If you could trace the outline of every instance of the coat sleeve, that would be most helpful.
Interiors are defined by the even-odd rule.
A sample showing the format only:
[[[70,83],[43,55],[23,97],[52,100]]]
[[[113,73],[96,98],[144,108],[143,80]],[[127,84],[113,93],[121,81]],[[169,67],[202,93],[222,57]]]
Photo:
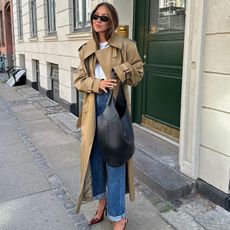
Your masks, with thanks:
[[[118,77],[122,82],[126,81],[127,84],[131,86],[136,86],[143,77],[143,63],[141,59],[137,50],[136,44],[134,42],[130,41],[131,42],[128,42],[126,49],[126,57],[124,62],[112,68]]]
[[[81,91],[88,93],[100,93],[99,85],[100,83],[100,79],[97,79],[89,76],[89,71],[86,70],[86,67],[84,63],[83,55],[83,51],[82,48],[79,52],[80,60],[80,64],[77,70],[75,71],[74,76],[74,87]]]

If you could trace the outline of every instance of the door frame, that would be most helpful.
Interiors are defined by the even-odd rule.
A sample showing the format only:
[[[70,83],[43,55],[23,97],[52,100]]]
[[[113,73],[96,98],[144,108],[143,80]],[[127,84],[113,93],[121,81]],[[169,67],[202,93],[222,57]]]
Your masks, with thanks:
[[[199,174],[200,142],[201,114],[201,93],[203,69],[204,63],[203,64],[204,56],[205,25],[206,11],[206,1],[204,0],[197,1],[187,0],[186,18],[185,27],[185,42],[184,47],[183,70],[181,102],[181,121],[179,157],[179,163],[181,171],[192,178],[197,179]]]
[[[147,27],[147,25],[143,28],[141,33],[137,32],[136,30],[138,26],[138,23],[142,22],[141,23],[143,26],[146,19],[144,15],[139,11],[136,10],[138,9],[142,9],[136,5],[141,2],[137,0],[134,0],[133,15],[133,35],[134,39],[137,43],[138,50],[141,58],[144,60],[144,49],[145,51],[144,44],[144,36],[140,36],[145,33],[146,33]],[[141,118],[142,114],[141,114],[143,102],[143,91],[144,83],[142,80],[132,91],[131,97],[132,115],[132,121],[140,124],[141,122]],[[145,3],[144,4],[144,7],[146,11],[147,3],[146,5],[146,0],[140,1]],[[139,16],[140,17],[138,21],[134,19],[138,17]]]

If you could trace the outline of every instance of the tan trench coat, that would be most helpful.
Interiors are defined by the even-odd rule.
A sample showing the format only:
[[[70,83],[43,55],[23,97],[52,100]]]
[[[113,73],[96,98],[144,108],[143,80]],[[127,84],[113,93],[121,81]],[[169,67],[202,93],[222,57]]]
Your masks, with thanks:
[[[127,84],[134,87],[142,79],[143,73],[143,64],[134,42],[126,38],[120,36],[114,33],[108,42],[109,46],[106,48],[101,50],[97,50],[93,39],[90,40],[79,49],[80,65],[74,76],[74,86],[79,90],[85,92],[82,110],[77,123],[77,127],[81,127],[81,146],[80,150],[81,158],[81,188],[77,206],[77,212],[79,212],[82,201],[88,201],[92,200],[91,176],[89,164],[89,160],[94,139],[96,119],[95,106],[95,93],[101,93],[99,87],[100,79],[95,78],[94,73],[96,61],[98,60],[104,72],[107,79],[111,78],[112,70],[115,72],[117,77],[123,82],[125,82],[125,93],[129,106],[130,104],[128,94]],[[135,196],[133,168],[132,159],[127,164],[128,169],[127,172],[127,186],[126,190],[130,196],[130,200],[134,200]],[[114,90],[115,97],[117,93],[117,87]]]

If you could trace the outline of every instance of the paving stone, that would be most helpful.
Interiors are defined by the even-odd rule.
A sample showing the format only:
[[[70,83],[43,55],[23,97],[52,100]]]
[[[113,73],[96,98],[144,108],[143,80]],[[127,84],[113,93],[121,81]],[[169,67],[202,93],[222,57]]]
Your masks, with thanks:
[[[9,120],[9,115],[7,111],[4,110],[6,109],[0,106],[0,119],[3,120],[1,119],[8,120]]]
[[[70,143],[74,140],[70,137],[63,135],[61,130],[56,129],[54,130],[44,130],[40,132],[33,131],[35,132],[30,134],[32,135],[31,136],[34,141],[37,145],[39,147],[42,149],[42,147],[47,147],[61,145],[65,144]]]
[[[16,198],[21,197],[35,193],[36,193],[50,189],[50,186],[44,176],[40,171],[37,166],[33,163],[29,162],[30,163],[26,163],[18,165],[12,165],[14,166],[0,168],[0,175],[5,175],[0,177],[0,183],[1,187],[0,192],[0,201],[3,201]]]
[[[54,106],[58,105],[55,101],[47,99],[46,99],[43,101],[38,102],[44,107],[46,108],[47,107]]]
[[[17,143],[19,144],[7,145],[1,145],[0,156],[0,168],[10,166],[21,164],[28,162],[32,162],[33,160],[33,159],[30,153],[26,147],[21,143]]]
[[[31,104],[27,104],[23,105],[19,105],[11,106],[11,110],[14,112],[21,112],[28,111],[26,112],[30,111],[35,110],[37,109]]]
[[[138,148],[136,148],[135,153],[133,158],[134,160],[134,166],[135,174],[138,179],[146,184],[159,195],[163,198],[167,200],[173,200],[181,198],[183,196],[190,194],[194,186],[194,181],[190,178],[183,175],[175,170],[160,162],[155,158],[150,156]]]
[[[75,132],[77,131],[76,124],[76,120],[77,120],[76,116],[75,116],[72,114],[68,112],[64,112],[56,114],[48,115],[51,119],[56,120],[59,122],[60,122],[70,130],[70,131]]]
[[[31,135],[34,132],[42,132],[44,130],[55,130],[57,133],[59,130],[48,118],[46,119],[39,120],[33,121],[28,121],[23,123],[24,130],[29,134],[27,135]]]
[[[205,230],[205,228],[203,227],[195,221],[193,217],[185,212],[178,210],[180,211],[174,211],[172,210],[168,212],[162,214],[163,217],[178,230]]]
[[[202,212],[202,214],[206,213],[216,207],[215,206],[213,203],[206,199],[201,196],[197,195],[197,196],[188,202],[188,198],[187,201],[188,203],[183,204],[180,208],[177,208],[181,211],[187,213],[195,218],[195,217],[200,215]],[[185,201],[186,201],[186,199],[182,200]]]
[[[142,129],[138,128],[134,125],[135,142],[136,146],[152,157],[156,158],[159,161],[179,171],[179,164],[178,166],[179,158],[178,160],[179,153],[179,149],[178,145],[170,143],[154,135],[153,135],[146,131]]]
[[[36,90],[30,87],[28,87],[24,86],[24,87],[20,89],[20,88],[16,91],[22,95],[30,95],[28,96],[39,94],[39,91]]]
[[[12,127],[12,130],[11,127],[9,131],[9,129],[5,130],[5,133],[3,129],[0,133],[1,146],[11,145],[19,143],[23,143],[22,142],[20,135],[16,132],[15,131]]]
[[[210,230],[230,230],[230,213],[220,207],[219,207],[203,214],[202,213],[198,216],[195,219],[195,220],[206,228]]]
[[[76,230],[76,227],[56,197],[51,195],[50,191],[44,192],[25,197],[18,199],[6,202],[0,203],[0,217],[1,215],[0,228],[2,230],[38,230],[61,230],[65,229],[72,230]]]
[[[42,147],[43,154],[49,165],[52,169],[56,171],[61,168],[68,167],[75,165],[75,167],[79,166],[79,158],[80,160],[79,151],[79,142],[78,144],[76,140],[72,140],[74,141],[71,143],[60,145],[54,146]]]
[[[46,119],[46,116],[41,112],[37,110],[33,110],[29,111],[23,111],[15,113],[17,117],[18,120],[21,121],[28,121],[32,120],[33,121],[35,120]]]
[[[64,207],[67,209],[71,209],[75,207],[76,205],[74,202],[70,201],[65,201],[64,203]]]
[[[22,96],[15,91],[13,90],[8,90],[10,91],[1,92],[1,96],[4,100],[9,101],[15,101],[17,98],[17,100],[22,99],[20,100],[25,100],[25,98],[26,97]]]
[[[80,180],[79,165],[78,167],[74,165],[72,166],[67,167],[63,168],[60,168],[60,169],[56,171],[57,175],[60,179],[65,185],[66,188],[69,192],[71,196],[74,200],[78,197],[80,189]]]

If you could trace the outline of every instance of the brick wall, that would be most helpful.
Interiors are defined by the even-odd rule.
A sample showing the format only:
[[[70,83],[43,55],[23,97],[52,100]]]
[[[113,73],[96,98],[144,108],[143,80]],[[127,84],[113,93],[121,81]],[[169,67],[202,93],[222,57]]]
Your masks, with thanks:
[[[0,51],[5,55],[6,59],[6,66],[10,66],[9,67],[13,65],[14,47],[14,42],[13,37],[14,39],[13,32],[13,27],[12,29],[13,23],[13,5],[12,0],[2,0],[2,7],[1,12],[2,10],[1,17],[2,23],[0,23],[1,29],[1,37]]]

